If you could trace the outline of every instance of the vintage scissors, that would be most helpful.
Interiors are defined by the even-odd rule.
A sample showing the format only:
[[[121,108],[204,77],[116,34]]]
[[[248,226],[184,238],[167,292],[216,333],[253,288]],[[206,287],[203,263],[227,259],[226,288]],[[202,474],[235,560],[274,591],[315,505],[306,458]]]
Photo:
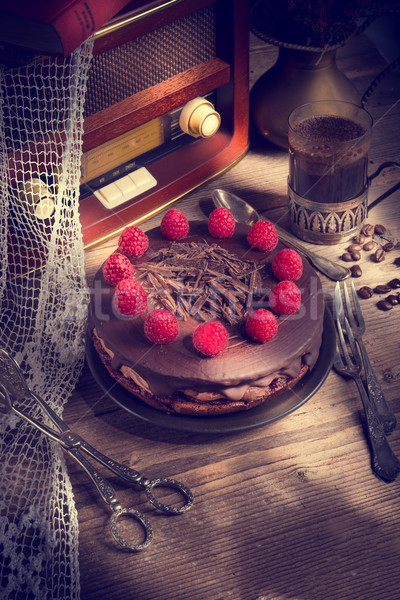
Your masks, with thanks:
[[[46,435],[60,444],[62,448],[78,462],[93,481],[103,499],[111,508],[110,528],[114,538],[125,550],[139,551],[148,547],[152,540],[153,534],[151,524],[145,516],[133,508],[123,508],[119,502],[114,488],[108,482],[84,455],[82,450],[127,482],[136,484],[145,489],[148,500],[159,510],[165,513],[174,515],[183,513],[190,509],[193,503],[193,495],[189,488],[180,482],[169,478],[158,478],[149,480],[133,469],[119,463],[104,455],[92,446],[81,437],[70,430],[68,426],[43,399],[32,392],[28,386],[19,364],[4,350],[0,348],[0,409],[4,412],[12,411]],[[40,404],[57,429],[53,429],[35,418],[26,414],[15,406],[15,401],[25,399],[28,395]],[[121,534],[119,530],[119,521],[122,516],[131,517],[140,524],[144,534],[144,539],[139,543],[128,542]],[[166,505],[152,494],[155,487],[169,488],[179,492],[184,503],[180,506]]]

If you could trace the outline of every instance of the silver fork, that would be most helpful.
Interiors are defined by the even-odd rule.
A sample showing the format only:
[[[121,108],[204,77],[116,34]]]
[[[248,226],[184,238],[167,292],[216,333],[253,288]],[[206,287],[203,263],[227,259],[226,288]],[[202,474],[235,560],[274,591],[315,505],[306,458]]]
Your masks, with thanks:
[[[362,337],[365,332],[365,322],[353,282],[351,282],[351,290],[355,312],[354,314],[347,286],[343,285],[344,294],[347,316],[351,329],[360,349],[365,372],[365,376],[368,393],[375,407],[377,415],[382,421],[385,433],[388,434],[393,431],[396,426],[396,418],[388,405],[381,387],[369,359]],[[334,295],[338,294],[341,301],[340,292],[340,288],[337,284]],[[338,315],[342,320],[344,316],[343,311]]]
[[[378,418],[374,405],[366,391],[360,375],[362,367],[362,358],[360,354],[347,318],[343,317],[343,322],[336,316],[335,321],[339,340],[333,365],[335,369],[339,374],[352,378],[356,383],[362,401],[366,422],[366,432],[370,448],[372,469],[380,478],[386,481],[394,481],[400,471],[400,462],[394,454],[388,442],[384,429],[382,421]],[[348,345],[351,352],[349,352]]]

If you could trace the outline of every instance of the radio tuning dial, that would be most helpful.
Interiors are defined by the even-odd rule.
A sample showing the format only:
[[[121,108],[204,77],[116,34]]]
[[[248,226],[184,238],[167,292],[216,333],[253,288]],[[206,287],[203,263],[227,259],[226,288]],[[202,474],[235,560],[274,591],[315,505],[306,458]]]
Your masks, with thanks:
[[[214,108],[213,104],[204,98],[198,97],[188,102],[183,108],[180,115],[179,124],[182,131],[194,137],[202,137],[207,138],[213,136],[219,129],[221,118],[219,114]]]

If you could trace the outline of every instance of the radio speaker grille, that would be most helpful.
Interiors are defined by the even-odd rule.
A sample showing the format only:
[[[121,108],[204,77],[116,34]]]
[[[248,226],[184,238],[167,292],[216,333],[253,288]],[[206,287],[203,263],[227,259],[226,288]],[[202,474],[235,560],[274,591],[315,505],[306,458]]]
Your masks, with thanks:
[[[89,72],[88,87],[85,108],[85,117],[90,116],[115,104],[137,93],[162,82],[175,75],[216,56],[216,23],[215,6],[211,5],[158,29],[93,58]]]

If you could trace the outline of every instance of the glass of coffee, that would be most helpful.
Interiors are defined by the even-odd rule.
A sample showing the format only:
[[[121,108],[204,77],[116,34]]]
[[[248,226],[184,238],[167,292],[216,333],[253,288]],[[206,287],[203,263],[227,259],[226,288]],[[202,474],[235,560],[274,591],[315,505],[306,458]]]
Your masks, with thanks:
[[[289,169],[288,186],[290,225],[293,232],[303,240],[319,244],[336,244],[349,238],[357,232],[367,216],[368,168],[368,155],[371,141],[372,117],[365,109],[347,102],[337,101],[316,101],[298,107],[290,114],[288,135],[289,145]]]

